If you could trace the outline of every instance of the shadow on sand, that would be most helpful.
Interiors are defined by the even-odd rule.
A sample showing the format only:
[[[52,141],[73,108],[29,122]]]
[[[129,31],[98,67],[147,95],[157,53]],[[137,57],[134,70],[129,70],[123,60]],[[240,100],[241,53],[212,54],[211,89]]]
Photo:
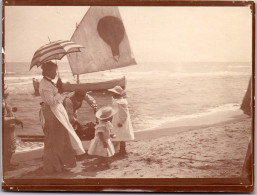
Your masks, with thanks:
[[[77,163],[76,167],[72,168],[64,168],[62,172],[55,172],[50,174],[43,171],[43,166],[41,166],[35,170],[31,171],[28,172],[21,175],[21,178],[49,178],[68,179],[86,177],[96,177],[98,172],[99,172],[114,168],[112,166],[112,162],[114,162],[118,160],[121,160],[128,157],[126,156],[120,156],[116,155],[108,159],[108,163],[103,162],[99,160],[100,159],[96,156],[92,156],[87,154],[82,155],[84,156],[79,156],[79,158],[77,158]]]

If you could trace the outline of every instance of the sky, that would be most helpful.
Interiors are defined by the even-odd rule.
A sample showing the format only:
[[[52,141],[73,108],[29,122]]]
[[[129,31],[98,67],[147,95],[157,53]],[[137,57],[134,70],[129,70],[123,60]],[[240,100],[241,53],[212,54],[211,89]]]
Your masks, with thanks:
[[[127,32],[131,47],[137,61],[138,62],[148,61],[149,62],[250,62],[252,54],[252,16],[250,7],[177,7],[173,6],[159,7],[146,7],[140,6],[130,7],[119,7],[119,8],[124,25]],[[64,40],[70,39],[76,27],[76,23],[79,23],[85,14],[89,7],[83,6],[5,6],[5,56],[6,62],[30,62],[35,51],[43,45],[49,43],[49,39],[52,41],[63,39]],[[65,57],[62,61],[68,61]]]

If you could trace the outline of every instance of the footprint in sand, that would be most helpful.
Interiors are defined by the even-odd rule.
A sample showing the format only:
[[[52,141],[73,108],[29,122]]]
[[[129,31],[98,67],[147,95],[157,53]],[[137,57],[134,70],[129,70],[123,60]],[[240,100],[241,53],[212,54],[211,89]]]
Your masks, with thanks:
[[[226,135],[230,138],[234,138],[233,137],[232,135],[228,135],[228,134]]]

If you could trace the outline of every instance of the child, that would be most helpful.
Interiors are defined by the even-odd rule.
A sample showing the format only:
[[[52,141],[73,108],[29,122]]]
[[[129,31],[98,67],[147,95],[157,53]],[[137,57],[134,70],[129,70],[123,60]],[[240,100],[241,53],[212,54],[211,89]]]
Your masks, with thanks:
[[[125,90],[124,90],[119,86],[117,86],[113,88],[108,90],[112,93],[113,99],[113,106],[117,108],[118,110],[117,114],[113,117],[113,132],[116,136],[116,137],[112,139],[113,143],[115,147],[116,151],[120,151],[117,154],[122,156],[126,155],[126,148],[125,141],[135,140],[134,139],[134,134],[132,125],[128,108],[128,103],[126,99],[124,98],[125,94]]]
[[[88,154],[93,155],[99,156],[99,165],[105,165],[109,166],[108,161],[108,157],[109,157],[113,156],[115,152],[114,149],[113,145],[110,139],[111,138],[110,133],[112,130],[113,126],[111,122],[114,114],[118,111],[109,106],[105,106],[100,109],[96,112],[96,116],[99,120],[99,124],[96,126],[95,131],[95,136],[93,140],[91,142],[88,150]]]

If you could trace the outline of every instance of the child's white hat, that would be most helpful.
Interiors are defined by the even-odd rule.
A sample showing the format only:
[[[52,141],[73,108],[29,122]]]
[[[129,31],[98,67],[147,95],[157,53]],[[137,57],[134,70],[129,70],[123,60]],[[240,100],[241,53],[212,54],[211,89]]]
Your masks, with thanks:
[[[125,90],[121,89],[123,88],[119,86],[115,86],[114,88],[110,89],[107,90],[109,91],[120,95],[124,95],[125,94]]]
[[[105,106],[101,108],[96,112],[96,117],[101,120],[103,120],[107,119],[111,117],[115,114],[117,113],[117,109],[114,108],[110,106]]]

